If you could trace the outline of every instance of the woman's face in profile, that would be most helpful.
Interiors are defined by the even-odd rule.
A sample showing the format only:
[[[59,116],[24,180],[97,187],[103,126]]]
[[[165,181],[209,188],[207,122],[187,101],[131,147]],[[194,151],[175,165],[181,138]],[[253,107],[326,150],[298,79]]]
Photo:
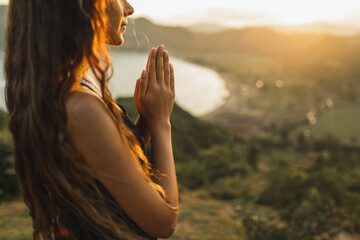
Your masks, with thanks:
[[[107,43],[111,45],[118,45],[116,46],[122,45],[124,41],[123,36],[124,31],[125,33],[127,22],[127,17],[133,14],[135,12],[134,11],[133,7],[129,4],[127,0],[110,0],[109,7],[108,5],[107,12],[109,19],[108,35],[108,39]]]

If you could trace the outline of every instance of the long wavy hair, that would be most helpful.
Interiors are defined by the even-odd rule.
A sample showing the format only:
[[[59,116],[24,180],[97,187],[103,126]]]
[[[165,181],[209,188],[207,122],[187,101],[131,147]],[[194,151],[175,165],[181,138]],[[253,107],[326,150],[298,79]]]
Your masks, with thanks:
[[[15,168],[21,184],[24,201],[29,209],[33,222],[33,239],[54,239],[55,233],[67,225],[61,214],[65,212],[69,212],[88,225],[97,235],[107,239],[142,239],[131,230],[120,213],[116,214],[116,206],[110,205],[108,199],[99,188],[95,178],[97,173],[88,165],[83,157],[75,151],[69,143],[66,128],[67,121],[65,101],[70,90],[82,73],[84,64],[89,67],[100,84],[103,99],[116,121],[120,133],[125,135],[130,147],[139,160],[148,177],[148,181],[166,198],[164,190],[152,180],[158,175],[153,172],[149,163],[134,135],[125,125],[107,86],[110,76],[107,72],[112,69],[105,45],[108,20],[105,9],[110,0],[10,0],[7,11],[5,59],[4,63],[6,80],[5,97],[10,119],[9,126],[14,142]],[[69,239],[75,239],[70,233]]]

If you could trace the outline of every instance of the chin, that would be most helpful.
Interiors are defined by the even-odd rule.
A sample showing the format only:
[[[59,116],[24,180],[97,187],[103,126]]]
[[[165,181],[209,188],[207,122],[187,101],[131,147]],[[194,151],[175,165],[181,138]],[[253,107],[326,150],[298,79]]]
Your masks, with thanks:
[[[119,46],[123,45],[124,41],[116,41],[118,42],[114,42],[109,45],[118,46]]]
[[[106,44],[115,46],[119,46],[123,45],[124,41],[124,39],[122,35],[117,35],[116,37],[112,37],[108,39],[107,38]]]
[[[106,44],[114,46],[119,46],[123,45],[124,41],[109,41],[107,42],[106,43]]]
[[[124,41],[124,39],[122,35],[119,35],[116,40],[114,44],[115,46],[119,46],[123,45]]]
[[[117,44],[117,46],[119,46],[123,45],[124,41],[124,39],[122,37],[121,39]]]

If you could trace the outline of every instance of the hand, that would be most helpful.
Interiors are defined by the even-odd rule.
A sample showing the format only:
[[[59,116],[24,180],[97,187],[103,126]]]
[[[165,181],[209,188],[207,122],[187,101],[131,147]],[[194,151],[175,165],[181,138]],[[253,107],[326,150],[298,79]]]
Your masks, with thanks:
[[[141,117],[145,118],[150,128],[155,127],[156,125],[170,122],[170,116],[172,112],[175,97],[174,76],[174,70],[172,64],[169,63],[169,55],[167,51],[164,51],[164,46],[160,46],[156,49],[154,48],[150,50],[146,71],[142,72],[141,78],[137,80],[134,96],[136,107]]]

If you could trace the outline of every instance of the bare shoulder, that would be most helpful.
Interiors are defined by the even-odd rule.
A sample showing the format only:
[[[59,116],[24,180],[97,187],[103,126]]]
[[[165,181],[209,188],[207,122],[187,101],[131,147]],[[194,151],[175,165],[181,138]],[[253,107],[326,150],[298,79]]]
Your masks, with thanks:
[[[69,93],[67,97],[65,102],[66,112],[68,119],[68,124],[79,123],[84,121],[88,121],[95,117],[98,118],[104,115],[111,116],[110,112],[102,98],[101,98],[96,94],[90,90],[85,87],[79,87],[78,89]]]
[[[95,109],[102,103],[102,99],[94,93],[86,88],[80,87],[78,89],[73,91],[69,93],[66,99],[65,104],[67,114],[77,114],[91,109]]]
[[[66,100],[65,104],[67,115],[70,117],[85,117],[89,114],[96,114],[100,112],[104,112],[105,109],[108,114],[111,114],[109,109],[107,108],[106,104],[102,98],[92,91],[86,87],[78,87],[77,89],[69,93]],[[119,111],[123,111],[115,104],[114,103],[115,108]]]
[[[119,135],[115,119],[106,106],[105,102],[96,94],[89,89],[80,87],[74,91],[70,92],[67,97],[65,103],[67,121],[66,130],[71,144],[78,153],[84,156],[90,165],[98,167],[101,159],[100,155],[96,160],[88,155],[96,156],[95,149],[98,153],[99,139],[101,143],[107,143],[114,138]],[[111,135],[112,139],[107,137]]]

